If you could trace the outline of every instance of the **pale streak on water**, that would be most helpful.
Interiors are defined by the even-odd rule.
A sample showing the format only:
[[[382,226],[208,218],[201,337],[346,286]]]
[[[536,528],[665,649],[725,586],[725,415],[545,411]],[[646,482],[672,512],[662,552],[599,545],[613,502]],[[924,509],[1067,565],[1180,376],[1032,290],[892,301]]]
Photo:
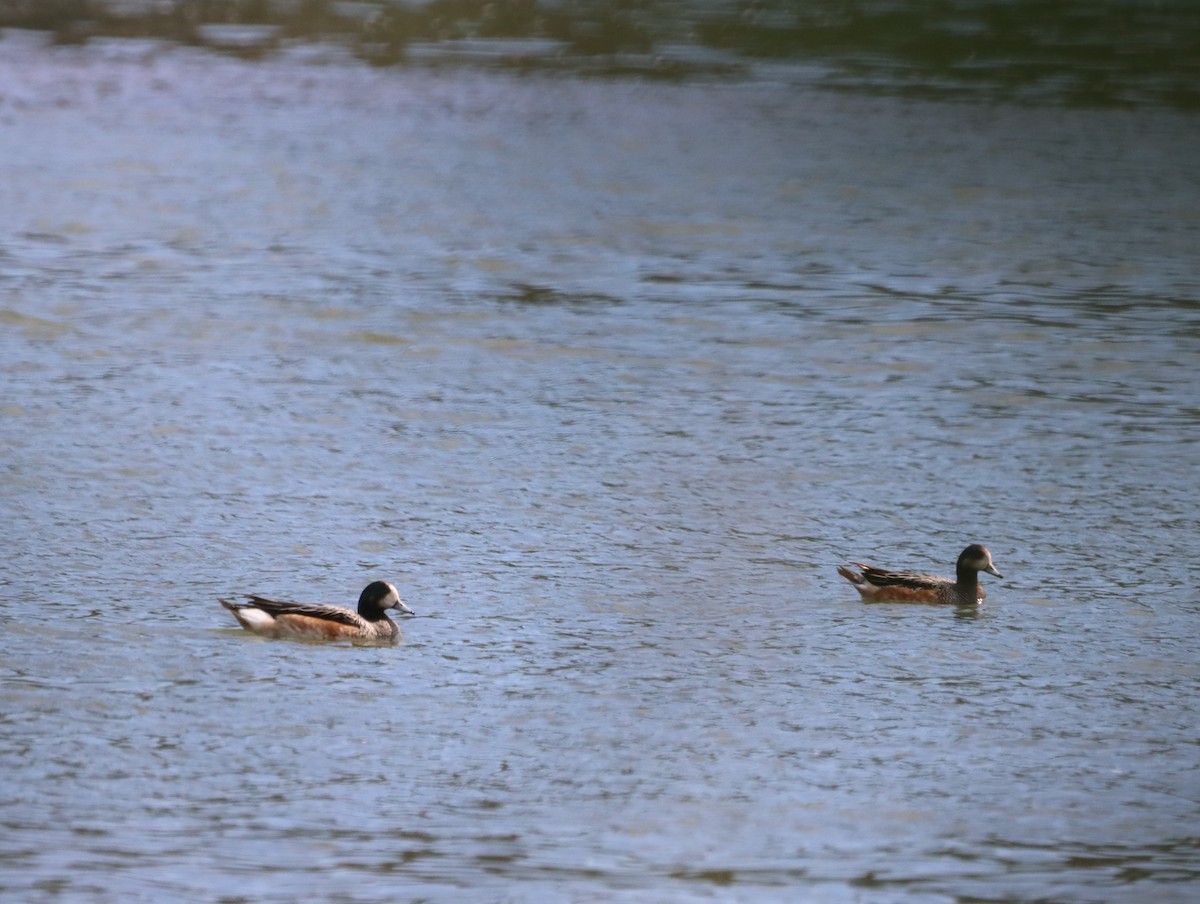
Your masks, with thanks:
[[[1030,901],[1193,900],[1200,889],[1197,537],[1200,190],[1196,117],[1171,113],[987,107],[828,95],[781,82],[675,85],[235,61],[133,42],[46,51],[14,36],[0,43],[0,414],[3,655],[0,659],[0,896],[27,901]],[[250,591],[347,603],[374,576],[392,578],[419,614],[396,649],[323,647],[257,640],[237,631],[215,598]],[[846,557],[944,571],[967,540],[988,542],[1003,573],[981,613],[863,606],[833,570]]]

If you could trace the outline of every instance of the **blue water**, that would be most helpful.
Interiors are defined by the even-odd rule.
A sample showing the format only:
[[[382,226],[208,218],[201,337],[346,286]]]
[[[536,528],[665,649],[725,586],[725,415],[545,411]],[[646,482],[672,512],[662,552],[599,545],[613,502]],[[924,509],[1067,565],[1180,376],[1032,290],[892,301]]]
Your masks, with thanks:
[[[775,78],[672,85],[271,60],[253,64],[145,42],[110,42],[48,51],[29,35],[0,41],[0,399],[1,511],[0,894],[24,901],[1027,901],[1192,900],[1200,889],[1197,538],[1200,190],[1194,116],[1162,110],[1107,111],[948,104],[823,94]],[[379,649],[261,641],[238,629],[216,598],[250,592],[348,604],[376,576],[394,581],[416,612],[399,647]],[[1001,572],[979,612],[862,604],[834,568],[846,559],[947,573],[968,541],[987,543]]]

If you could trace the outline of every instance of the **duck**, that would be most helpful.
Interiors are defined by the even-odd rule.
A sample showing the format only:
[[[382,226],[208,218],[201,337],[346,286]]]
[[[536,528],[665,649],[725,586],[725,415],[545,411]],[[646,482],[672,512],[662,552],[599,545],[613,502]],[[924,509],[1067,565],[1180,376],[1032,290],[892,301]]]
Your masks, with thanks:
[[[246,602],[219,601],[225,608],[230,610],[243,628],[259,636],[314,641],[337,640],[395,643],[401,637],[399,627],[387,615],[386,610],[393,609],[408,615],[415,614],[401,599],[395,585],[384,581],[374,581],[366,586],[359,597],[357,611],[342,606],[275,601],[256,594],[248,594]]]
[[[985,572],[1000,578],[1004,577],[994,565],[990,551],[980,544],[973,543],[965,548],[959,556],[956,565],[956,579],[952,579],[916,572],[887,570],[856,562],[849,563],[862,571],[858,572],[839,565],[838,573],[853,584],[865,602],[897,602],[973,606],[981,604],[986,596],[986,590],[978,581],[979,572]]]

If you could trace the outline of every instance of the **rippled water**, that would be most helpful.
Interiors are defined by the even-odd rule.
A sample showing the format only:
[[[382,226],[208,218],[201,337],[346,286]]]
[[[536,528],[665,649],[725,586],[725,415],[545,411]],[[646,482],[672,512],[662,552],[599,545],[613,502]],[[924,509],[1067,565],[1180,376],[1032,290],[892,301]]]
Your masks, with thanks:
[[[230,60],[135,41],[47,51],[13,35],[0,44],[0,400],[2,586],[0,892],[24,901],[498,901],[1191,901],[1200,889],[1200,744],[1196,636],[1200,191],[1196,117],[1168,112],[983,107],[817,94],[775,81],[674,85]],[[239,631],[215,599],[246,592],[349,603],[372,577],[393,579],[416,612],[399,647],[382,649],[265,642]],[[833,569],[848,558],[945,572],[969,540],[987,542],[1002,572],[979,613],[864,605]]]

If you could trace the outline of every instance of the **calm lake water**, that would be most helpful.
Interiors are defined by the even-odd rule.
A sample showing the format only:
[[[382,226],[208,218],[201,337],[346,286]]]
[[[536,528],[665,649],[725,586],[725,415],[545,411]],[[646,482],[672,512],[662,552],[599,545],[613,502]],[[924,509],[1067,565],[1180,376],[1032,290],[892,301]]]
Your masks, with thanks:
[[[258,64],[132,40],[46,50],[34,34],[0,40],[0,621],[0,898],[23,901],[1192,902],[1200,892],[1200,491],[1200,118],[1164,109],[1105,110],[930,102],[821,92],[782,75],[677,84],[398,68],[287,54]],[[394,649],[265,642],[240,631],[216,599],[247,592],[348,604],[375,577],[393,580],[418,614]],[[980,612],[863,604],[834,568],[848,559],[947,573],[968,541],[988,543],[1002,572]]]

